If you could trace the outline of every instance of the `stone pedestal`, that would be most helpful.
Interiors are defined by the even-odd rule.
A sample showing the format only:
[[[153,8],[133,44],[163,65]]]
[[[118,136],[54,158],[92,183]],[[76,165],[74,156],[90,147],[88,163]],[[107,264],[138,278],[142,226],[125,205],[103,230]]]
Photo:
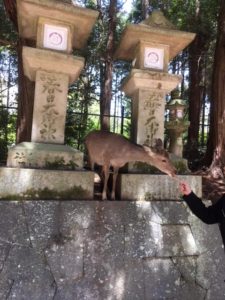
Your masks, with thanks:
[[[125,93],[127,95],[132,97],[132,140],[139,144],[146,144],[150,146],[153,145],[154,139],[159,138],[163,141],[164,139],[164,124],[165,102],[165,98],[166,94],[175,88],[181,80],[181,77],[177,75],[173,75],[163,72],[157,72],[146,70],[132,69],[131,73],[122,85],[122,89]]]
[[[83,168],[83,153],[69,146],[65,145],[43,143],[23,142],[10,148],[8,153],[7,164],[8,167],[37,168],[52,169],[57,168],[61,169],[78,170]]]
[[[23,50],[23,59],[25,75],[31,80],[35,81],[35,94],[33,114],[32,133],[31,142],[49,143],[64,144],[65,121],[66,117],[67,94],[69,85],[77,79],[84,65],[84,59],[80,57],[73,57],[65,54],[57,53],[53,51],[24,47]]]

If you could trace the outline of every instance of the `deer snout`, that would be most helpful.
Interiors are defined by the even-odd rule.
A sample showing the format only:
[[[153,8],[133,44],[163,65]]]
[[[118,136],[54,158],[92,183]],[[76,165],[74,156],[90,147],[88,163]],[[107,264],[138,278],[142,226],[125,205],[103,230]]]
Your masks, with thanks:
[[[168,175],[171,177],[176,177],[177,172],[178,171],[174,168],[170,174]]]
[[[174,166],[171,166],[171,168],[169,172],[167,173],[170,177],[174,178],[175,176],[176,178],[177,170]]]

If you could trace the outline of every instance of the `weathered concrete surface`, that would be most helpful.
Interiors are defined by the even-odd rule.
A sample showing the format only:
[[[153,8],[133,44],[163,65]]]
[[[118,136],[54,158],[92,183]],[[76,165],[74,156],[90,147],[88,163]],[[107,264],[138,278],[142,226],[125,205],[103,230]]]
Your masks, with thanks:
[[[120,199],[127,200],[149,201],[154,200],[179,200],[181,196],[179,192],[178,186],[180,181],[184,180],[189,183],[189,184],[198,197],[202,198],[202,177],[194,175],[178,175],[175,179],[170,177],[166,175],[148,174],[119,174],[118,179],[118,184],[117,188],[118,194]]]
[[[109,300],[113,299],[124,300],[138,299],[143,300],[175,299],[180,300],[220,300],[225,299],[225,268],[224,251],[218,225],[205,225],[193,215],[182,201],[163,201],[143,202],[117,201],[113,202],[83,201],[0,201],[0,299],[35,300]]]
[[[93,199],[94,189],[94,172],[88,171],[83,171],[55,170],[39,169],[17,168],[8,168],[2,167],[0,170],[0,199],[8,200],[13,199],[43,199],[47,200],[51,199],[55,200],[62,199],[77,199],[82,200]]]

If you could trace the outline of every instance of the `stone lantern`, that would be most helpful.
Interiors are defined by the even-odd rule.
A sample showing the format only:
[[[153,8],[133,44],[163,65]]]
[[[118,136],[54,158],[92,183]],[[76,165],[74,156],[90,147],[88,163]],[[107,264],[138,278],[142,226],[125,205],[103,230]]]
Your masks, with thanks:
[[[121,39],[115,54],[115,59],[122,60],[126,60],[132,62],[132,68],[130,74],[124,80],[121,88],[132,100],[132,112],[131,137],[132,141],[141,144],[146,144],[153,147],[155,139],[159,139],[164,140],[164,117],[165,113],[166,97],[170,92],[176,88],[181,81],[182,77],[178,75],[168,73],[168,64],[173,58],[193,41],[195,34],[178,30],[170,21],[166,19],[162,12],[158,11],[154,11],[147,19],[138,24],[131,24],[127,25],[122,34]],[[148,198],[158,198],[163,197],[167,200],[172,196],[167,194],[167,188],[164,196],[162,192],[163,186],[174,186],[169,180],[168,176],[156,177],[152,174],[153,170],[148,166],[137,162],[128,164],[128,174],[121,174],[118,192],[122,199],[142,200]],[[156,189],[161,179],[160,194]],[[182,113],[178,108],[177,110],[178,116]]]
[[[115,59],[124,59],[132,62],[132,69],[129,75],[123,82],[122,89],[126,94],[132,98],[132,140],[140,144],[153,144],[153,140],[157,138],[164,139],[164,126],[165,98],[168,93],[177,87],[181,80],[181,76],[168,73],[168,63],[194,39],[195,34],[177,30],[173,24],[165,18],[162,12],[158,11],[154,11],[147,19],[139,24],[131,24],[127,26],[122,34],[120,43],[115,53]]]
[[[5,188],[0,190],[0,198],[14,197],[19,194],[21,199],[93,199],[94,173],[83,169],[83,153],[77,149],[64,144],[64,138],[68,89],[70,84],[77,80],[84,66],[84,58],[72,54],[73,49],[80,49],[84,48],[98,15],[97,11],[54,0],[16,0],[17,8],[19,35],[34,47],[23,47],[22,52],[24,74],[31,80],[35,82],[35,90],[33,112],[31,111],[32,118],[31,141],[22,142],[10,148],[8,152],[7,165],[3,177],[6,181]]]
[[[182,137],[183,133],[187,130],[190,124],[190,122],[184,119],[185,114],[187,107],[186,101],[180,99],[179,95],[179,91],[174,91],[176,92],[171,93],[171,99],[166,106],[166,107],[169,111],[169,121],[166,122],[165,126],[167,130],[169,137],[170,141],[169,146],[169,152],[170,152],[179,157],[182,157],[183,153],[183,142]]]
[[[31,136],[31,141],[18,144],[9,150],[7,162],[7,166],[14,167],[30,167],[41,168],[56,161],[64,161],[65,165],[72,161],[79,168],[83,168],[83,153],[75,149],[64,144],[65,124],[66,118],[67,96],[69,85],[76,81],[84,66],[84,58],[72,55],[73,49],[83,49],[98,15],[96,11],[66,3],[50,0],[18,0],[17,4],[19,35],[25,39],[32,41],[36,44],[36,48],[30,47],[23,47],[22,53],[24,73],[30,80],[35,82],[35,90]]]

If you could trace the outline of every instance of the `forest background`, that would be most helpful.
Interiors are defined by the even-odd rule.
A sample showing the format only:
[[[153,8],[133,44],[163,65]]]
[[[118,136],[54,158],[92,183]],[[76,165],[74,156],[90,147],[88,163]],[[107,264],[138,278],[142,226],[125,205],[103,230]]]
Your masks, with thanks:
[[[124,27],[130,23],[138,23],[144,20],[153,10],[160,9],[169,20],[180,30],[196,33],[196,39],[169,64],[169,73],[182,75],[183,80],[179,86],[180,97],[187,101],[188,109],[185,117],[190,121],[190,126],[183,136],[184,142],[184,157],[188,159],[190,170],[205,169],[215,178],[224,178],[225,172],[225,13],[225,0],[162,0],[158,1],[144,0],[131,1],[121,0],[78,0],[75,4],[99,11],[99,16],[85,49],[81,51],[74,51],[74,55],[79,55],[85,58],[85,66],[78,80],[69,88],[65,137],[65,143],[79,149],[84,150],[83,140],[87,133],[95,128],[99,128],[124,134],[129,138],[131,122],[131,100],[121,92],[120,87],[123,79],[128,75],[132,65],[124,61],[114,61],[113,57]],[[24,45],[33,46],[31,42],[18,37],[17,26],[16,0],[0,0],[0,162],[4,165],[6,160],[8,147],[16,143],[24,141],[30,141],[34,91],[34,83],[24,76],[21,57],[21,50]],[[71,3],[70,0],[64,0],[60,2]],[[169,94],[167,100],[171,99]]]

